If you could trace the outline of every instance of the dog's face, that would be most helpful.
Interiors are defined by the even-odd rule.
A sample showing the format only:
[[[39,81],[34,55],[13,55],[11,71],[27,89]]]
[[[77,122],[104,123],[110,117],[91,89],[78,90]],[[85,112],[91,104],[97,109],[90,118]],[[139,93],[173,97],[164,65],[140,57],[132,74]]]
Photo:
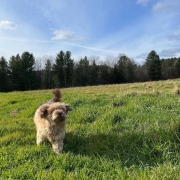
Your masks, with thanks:
[[[65,121],[67,115],[70,110],[71,112],[72,108],[67,104],[65,104],[57,102],[55,103],[42,105],[40,109],[41,115],[41,117],[47,119],[49,121],[56,123],[60,123],[64,121]]]

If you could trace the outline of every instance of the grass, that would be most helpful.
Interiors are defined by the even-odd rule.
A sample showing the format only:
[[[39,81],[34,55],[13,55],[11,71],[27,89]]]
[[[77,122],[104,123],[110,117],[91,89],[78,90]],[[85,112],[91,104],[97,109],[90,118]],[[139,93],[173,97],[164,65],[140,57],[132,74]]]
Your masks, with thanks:
[[[0,180],[11,179],[71,179],[69,180],[78,179],[106,179],[149,179],[180,179],[180,170],[179,172],[180,161],[180,79],[174,80],[128,84],[100,86],[61,89],[63,96],[63,102],[69,103],[73,108],[68,117],[67,122],[63,154],[58,156],[53,152],[50,144],[46,143],[38,147],[36,145],[36,133],[33,118],[34,113],[38,106],[52,98],[51,90],[3,93],[0,94],[0,112],[1,116],[0,123]]]

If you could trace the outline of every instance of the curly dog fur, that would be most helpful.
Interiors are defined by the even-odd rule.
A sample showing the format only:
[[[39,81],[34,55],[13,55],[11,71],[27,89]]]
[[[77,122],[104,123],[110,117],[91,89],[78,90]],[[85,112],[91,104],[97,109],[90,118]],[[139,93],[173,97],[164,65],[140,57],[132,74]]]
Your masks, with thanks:
[[[61,90],[55,89],[52,93],[54,94],[54,98],[46,103],[42,105],[36,110],[34,118],[34,122],[36,126],[37,134],[37,141],[36,139],[37,146],[46,140],[48,140],[52,145],[52,147],[55,153],[58,154],[62,153],[63,147],[63,141],[65,137],[65,128],[67,113],[73,109],[68,104],[60,103],[61,97],[62,97],[60,91]]]

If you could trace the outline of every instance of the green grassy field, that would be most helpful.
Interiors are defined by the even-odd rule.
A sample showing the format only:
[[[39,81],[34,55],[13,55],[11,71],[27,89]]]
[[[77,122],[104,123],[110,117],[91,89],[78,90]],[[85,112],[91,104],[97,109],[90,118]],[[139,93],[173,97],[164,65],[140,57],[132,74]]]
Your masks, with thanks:
[[[51,144],[48,142],[38,147],[36,145],[36,132],[33,117],[36,109],[43,103],[52,98],[51,90],[32,91],[22,92],[0,93],[0,180],[13,179],[57,179],[84,180],[89,179],[93,180],[130,179],[144,180],[145,179],[159,180],[166,179],[171,180],[180,179],[180,79],[176,80],[172,80],[154,82],[127,84],[88,87],[60,89],[63,95],[63,102],[68,103],[73,107],[73,111],[70,112],[67,119],[66,132],[66,137],[64,143],[63,155],[57,155],[52,151]]]

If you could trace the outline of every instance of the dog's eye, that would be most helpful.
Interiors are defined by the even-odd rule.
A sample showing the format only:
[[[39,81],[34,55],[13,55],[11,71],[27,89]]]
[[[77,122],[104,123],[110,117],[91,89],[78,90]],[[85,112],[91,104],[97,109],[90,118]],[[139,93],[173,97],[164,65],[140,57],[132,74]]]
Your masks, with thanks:
[[[56,110],[54,109],[50,111],[52,112],[50,113],[52,113]]]

